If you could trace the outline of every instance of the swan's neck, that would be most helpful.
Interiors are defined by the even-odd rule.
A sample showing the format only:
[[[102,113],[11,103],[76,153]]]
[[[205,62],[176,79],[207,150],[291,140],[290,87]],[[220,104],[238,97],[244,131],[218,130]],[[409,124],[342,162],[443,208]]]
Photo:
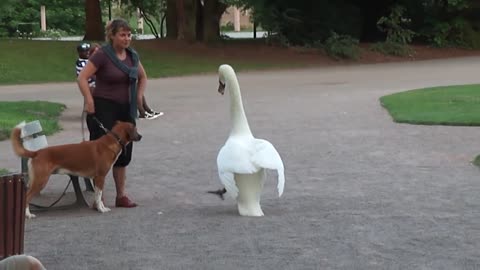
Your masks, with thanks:
[[[231,119],[232,125],[232,129],[230,135],[251,135],[251,131],[249,127],[248,123],[243,106],[241,94],[240,89],[238,82],[236,78],[230,78],[229,82],[227,82],[227,87],[229,87],[228,91],[230,96]]]

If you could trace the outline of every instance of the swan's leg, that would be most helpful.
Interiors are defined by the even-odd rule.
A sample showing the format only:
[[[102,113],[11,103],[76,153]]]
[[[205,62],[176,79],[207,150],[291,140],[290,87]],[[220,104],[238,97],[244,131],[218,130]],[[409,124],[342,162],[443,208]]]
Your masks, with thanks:
[[[245,216],[264,216],[263,212],[260,205],[260,201],[261,193],[263,188],[265,175],[265,172],[262,168],[258,173],[252,174],[235,174],[235,178],[236,184],[239,190],[237,201],[238,210],[240,215]]]

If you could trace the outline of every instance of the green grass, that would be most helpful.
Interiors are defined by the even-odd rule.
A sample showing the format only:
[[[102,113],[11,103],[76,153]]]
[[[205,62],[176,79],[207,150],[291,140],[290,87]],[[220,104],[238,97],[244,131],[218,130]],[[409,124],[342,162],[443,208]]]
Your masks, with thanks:
[[[225,63],[225,60],[187,55],[173,54],[175,53],[159,52],[150,48],[145,48],[139,47],[138,50],[141,57],[141,61],[147,72],[149,78],[155,78],[173,76],[178,76],[216,72],[219,65]],[[259,69],[273,67],[273,63],[253,62],[237,60],[229,61],[229,63],[233,65],[237,71],[249,69]]]
[[[0,168],[0,176],[3,175],[9,174],[11,172],[9,170],[2,168]]]
[[[0,85],[11,84],[60,82],[71,82],[75,80],[75,62],[77,58],[76,47],[79,42],[73,41],[40,41],[9,39],[0,39],[0,51],[2,52],[0,64]],[[261,69],[275,67],[279,67],[278,63],[263,61],[259,59],[237,59],[222,55],[215,57],[199,55],[194,55],[157,49],[151,41],[134,41],[134,48],[139,51],[142,63],[146,70],[149,78],[155,78],[216,72],[219,65],[227,61],[239,70],[252,69]],[[284,66],[293,66],[295,63],[285,63]],[[226,42],[236,45],[233,41]]]
[[[24,40],[0,40],[0,50],[2,53],[0,64],[0,84],[34,83],[39,82],[68,81],[73,81],[75,77],[75,71],[74,66],[77,58],[75,47],[77,43],[69,42],[35,42]]]
[[[395,122],[416,124],[435,125],[480,126],[480,85],[462,85],[438,87],[420,89],[403,92],[381,97],[380,102],[389,112]]]
[[[35,120],[40,120],[45,135],[49,135],[61,129],[59,127],[58,118],[65,107],[63,104],[41,101],[21,101],[17,102],[0,102],[0,141],[9,138],[11,130],[19,123],[23,121],[29,122]]]
[[[473,164],[479,167],[480,167],[480,155],[477,155],[473,161],[472,162]]]

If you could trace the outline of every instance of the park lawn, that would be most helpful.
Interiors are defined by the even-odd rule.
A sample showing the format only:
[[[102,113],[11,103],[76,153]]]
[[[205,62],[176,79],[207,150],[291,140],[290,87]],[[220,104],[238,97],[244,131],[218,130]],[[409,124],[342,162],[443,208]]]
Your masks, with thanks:
[[[479,167],[480,167],[480,155],[477,155],[473,161],[472,162],[473,164]]]
[[[461,85],[434,87],[407,91],[384,96],[380,98],[380,102],[388,111],[395,122],[402,123],[434,125],[480,126],[480,85],[475,84],[473,85]]]
[[[75,62],[77,58],[76,47],[80,41],[48,41],[9,39],[0,39],[1,60],[0,65],[0,85],[13,84],[60,82],[71,82],[75,80]],[[167,49],[158,49],[149,41],[134,41],[133,46],[140,54],[142,63],[147,71],[149,78],[158,78],[172,76],[190,75],[201,73],[212,73],[217,71],[219,65],[227,61],[238,70],[271,68],[283,66],[277,62],[270,62],[255,58],[230,58],[220,54],[216,56],[208,55],[195,55]],[[291,66],[295,63],[287,62],[284,66]]]
[[[23,121],[30,122],[28,121],[39,120],[42,126],[45,135],[49,135],[60,130],[61,128],[58,121],[59,117],[65,108],[63,104],[41,101],[26,101],[10,102],[0,101],[0,140],[4,140],[9,138],[12,128]]]

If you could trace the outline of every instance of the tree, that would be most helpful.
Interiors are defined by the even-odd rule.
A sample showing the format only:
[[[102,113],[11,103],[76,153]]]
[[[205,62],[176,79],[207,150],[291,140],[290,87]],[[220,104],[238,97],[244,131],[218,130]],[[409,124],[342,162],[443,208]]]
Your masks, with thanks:
[[[196,29],[197,25],[196,12],[196,4],[197,0],[167,0],[166,19],[167,33],[167,37],[174,39],[192,41],[196,40]]]
[[[165,19],[167,32],[165,37],[172,39],[176,39],[178,32],[177,17],[176,0],[167,0],[166,9]]]
[[[40,4],[46,5],[47,19],[47,29],[55,29],[64,31],[70,34],[74,34],[76,35],[84,33],[84,21],[85,17],[84,8],[84,4],[77,0],[40,0]]]
[[[32,32],[33,36],[40,34],[40,6],[45,4],[47,13],[47,29],[52,30],[52,29],[64,31],[69,34],[77,35],[84,32],[84,4],[76,0],[24,0],[20,1],[16,0],[2,0],[0,3],[0,36],[15,36],[17,29],[21,32]]]
[[[167,0],[166,18],[167,32],[167,37],[180,40],[209,42],[217,40],[220,38],[220,20],[221,16],[227,8],[227,4],[223,1],[217,0]]]
[[[121,0],[121,3],[126,7],[130,9],[130,14],[136,14],[137,9],[139,10],[140,14],[144,21],[151,31],[155,38],[159,38],[164,36],[163,29],[163,20],[166,10],[167,0]],[[157,29],[157,25],[160,25],[159,29]]]
[[[101,41],[105,40],[105,35],[102,20],[100,4],[99,0],[85,0],[85,33],[84,40],[92,40]]]
[[[165,22],[167,31],[166,36],[172,39],[185,40],[190,42],[199,41],[210,42],[220,38],[220,19],[227,7],[229,3],[236,3],[240,0],[227,0],[223,1],[217,0],[126,0],[120,0],[122,4],[133,9],[139,8],[141,14],[146,22],[149,26],[156,38],[164,36],[159,35],[155,25],[160,25],[161,34],[163,30],[163,22]]]
[[[196,24],[196,12],[197,8],[198,0],[178,0],[177,3],[183,3],[183,12],[179,11],[181,15],[179,19],[179,25],[182,25],[183,29],[182,33],[180,33],[180,27],[179,32],[178,39],[182,39],[191,42],[197,40],[196,29],[197,29]]]
[[[205,42],[212,42],[220,38],[220,22],[222,14],[223,14],[228,6],[227,4],[218,0],[205,0],[204,5],[202,11],[202,18],[203,22],[201,28],[202,32],[197,34],[201,35],[201,40]]]

